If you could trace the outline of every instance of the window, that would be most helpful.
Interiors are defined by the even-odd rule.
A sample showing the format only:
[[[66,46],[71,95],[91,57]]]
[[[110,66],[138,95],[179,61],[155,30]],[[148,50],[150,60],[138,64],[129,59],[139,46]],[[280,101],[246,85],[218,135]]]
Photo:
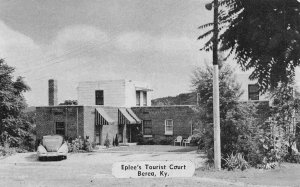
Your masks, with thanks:
[[[251,100],[259,100],[259,89],[258,85],[254,84],[251,85],[250,83],[248,86],[248,99]]]
[[[104,105],[104,94],[103,90],[97,90],[96,89],[95,94],[96,100],[95,98],[96,102],[96,105]]]
[[[143,92],[143,106],[147,106],[147,92]]]
[[[173,135],[173,120],[167,119],[169,120],[165,120],[165,135]]]
[[[56,122],[56,134],[63,135],[64,137],[65,133],[65,123],[63,122]]]
[[[146,136],[152,136],[152,120],[143,120],[143,135]]]
[[[140,106],[140,91],[136,91],[136,106]]]

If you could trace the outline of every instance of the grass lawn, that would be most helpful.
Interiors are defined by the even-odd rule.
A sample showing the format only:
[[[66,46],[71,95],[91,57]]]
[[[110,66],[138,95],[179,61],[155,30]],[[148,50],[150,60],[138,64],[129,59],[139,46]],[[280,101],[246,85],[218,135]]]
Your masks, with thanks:
[[[283,163],[279,168],[270,170],[264,170],[251,168],[247,170],[243,171],[237,170],[238,171],[233,171],[221,170],[223,171],[204,170],[200,169],[196,170],[195,175],[197,177],[205,177],[210,178],[223,179],[228,180],[234,182],[243,182],[249,184],[263,185],[280,186],[300,186],[300,164]]]
[[[197,150],[197,146],[185,146],[187,147],[181,146],[162,145],[136,145],[134,146],[126,146],[112,147],[108,149],[104,149],[104,151],[121,151],[138,152],[188,152]]]

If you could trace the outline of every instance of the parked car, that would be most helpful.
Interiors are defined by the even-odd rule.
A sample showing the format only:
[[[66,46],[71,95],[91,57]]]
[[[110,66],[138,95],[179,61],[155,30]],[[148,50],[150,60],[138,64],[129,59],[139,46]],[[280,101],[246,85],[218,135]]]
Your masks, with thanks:
[[[48,158],[67,159],[68,147],[66,142],[64,142],[64,138],[60,135],[46,135],[48,136],[43,136],[43,138],[40,145],[38,146],[37,150],[37,154],[40,161],[45,160],[49,159]]]

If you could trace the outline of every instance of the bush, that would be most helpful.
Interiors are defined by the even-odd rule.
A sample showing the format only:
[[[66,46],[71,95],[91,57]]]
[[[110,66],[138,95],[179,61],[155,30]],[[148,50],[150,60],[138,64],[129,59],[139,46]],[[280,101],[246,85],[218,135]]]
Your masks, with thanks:
[[[8,156],[16,153],[16,150],[13,148],[0,146],[0,157],[3,156]]]
[[[145,141],[143,137],[143,134],[139,133],[137,136],[137,145],[145,145]]]
[[[235,156],[232,152],[232,154],[227,156],[227,158],[223,159],[225,162],[225,166],[228,170],[232,170],[239,169],[243,171],[244,170],[248,168],[249,168],[249,164],[248,163],[244,158],[244,156],[240,153],[235,154]]]
[[[115,141],[115,146],[119,146],[119,143],[118,134],[116,134]]]
[[[159,143],[157,144],[162,145],[171,145],[172,144],[174,140],[173,137],[169,137],[159,140]]]
[[[84,139],[83,139],[79,136],[77,139],[76,137],[73,141],[70,137],[68,140],[68,151],[71,152],[83,152],[88,151],[86,152],[91,152],[95,146],[94,144],[89,141],[89,137],[88,136]]]
[[[300,153],[298,153],[291,155],[287,155],[285,158],[286,161],[292,163],[300,163]]]
[[[108,137],[108,133],[107,132],[106,138],[104,142],[104,146],[106,146],[106,148],[109,148],[110,144],[110,141]]]

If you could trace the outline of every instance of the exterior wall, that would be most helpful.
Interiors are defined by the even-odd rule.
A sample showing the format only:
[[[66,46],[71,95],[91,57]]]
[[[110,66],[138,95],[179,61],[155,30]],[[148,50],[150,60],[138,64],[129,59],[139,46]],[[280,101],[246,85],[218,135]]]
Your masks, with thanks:
[[[137,88],[145,88],[150,90],[150,88],[151,88],[149,84],[137,81],[133,81],[134,87]],[[144,91],[142,92],[147,92],[147,106],[151,106],[151,91]],[[143,96],[141,91],[140,93],[140,101],[142,107],[143,105]],[[135,101],[135,105],[132,105],[128,107],[136,106],[136,102]],[[134,98],[136,98],[135,95]]]
[[[138,117],[142,120],[152,120],[152,138],[157,140],[162,139],[170,138],[170,137],[175,139],[175,137],[180,136],[184,138],[186,138],[192,134],[192,120],[194,115],[194,111],[192,110],[191,106],[163,106],[159,107],[133,107],[132,109]],[[173,121],[173,135],[165,135],[165,120],[167,120],[168,119],[172,119]]]
[[[235,78],[237,81],[237,82],[241,84],[241,90],[242,90],[245,92],[241,95],[240,100],[241,101],[248,101],[248,85],[251,84],[255,84],[256,82],[257,81],[253,81],[249,80],[249,75],[251,74],[237,74],[236,73]],[[259,101],[266,101],[268,100],[267,96],[263,94],[259,96]]]
[[[85,105],[90,106],[95,105],[95,90],[104,90],[104,106],[127,107],[131,107],[136,106],[136,88],[142,88],[149,89],[149,85],[145,83],[138,82],[129,80],[102,80],[104,81],[99,81],[81,82],[77,88],[78,96],[78,105]],[[149,91],[147,93],[147,106],[151,106],[151,95]],[[143,98],[141,93],[141,103],[143,103]]]
[[[134,83],[131,81],[126,81],[125,84],[126,85],[125,88],[125,97],[126,102],[125,107],[129,107],[136,106],[136,92]]]
[[[36,113],[37,117],[36,122],[37,139],[40,139],[45,135],[55,134],[56,129],[55,128],[56,122],[64,122],[65,124],[65,133],[66,137],[70,137],[73,138],[77,137],[77,127],[78,129],[78,135],[83,136],[84,136],[84,129],[83,110],[83,106],[54,106],[52,107],[36,107]]]
[[[116,123],[111,125],[104,125],[102,126],[101,141],[100,141],[102,146],[104,142],[107,134],[108,134],[109,139],[111,144],[112,144],[113,137],[115,137],[118,132],[118,126],[117,122],[118,116],[118,108],[114,107],[94,106],[84,106],[84,132],[85,136],[89,136],[89,139],[92,141],[96,142],[95,129],[95,109],[99,107],[100,107],[104,108],[107,113],[110,117],[116,121]]]
[[[106,138],[106,136],[107,134],[110,141],[111,146],[113,142],[113,137],[114,139],[117,133],[118,135],[118,108],[114,107],[105,107],[104,106],[105,110],[110,117],[115,120],[115,123],[111,125],[103,125],[102,128],[101,145],[103,145]]]
[[[126,102],[125,101],[125,80],[106,80],[104,81],[80,82],[78,88],[77,86],[78,98],[78,104],[81,105],[95,105],[95,90],[104,90],[104,105],[107,106],[125,106]]]
[[[118,132],[118,107],[89,106],[54,106],[52,107],[36,107],[37,121],[37,128],[36,126],[37,134],[37,140],[42,138],[42,136],[46,135],[55,134],[55,126],[56,122],[65,122],[65,137],[73,139],[77,137],[77,123],[78,125],[78,135],[84,138],[88,135],[90,140],[95,142],[96,139],[95,134],[95,109],[98,107],[103,107],[109,116],[117,122],[111,125],[102,125],[101,143],[103,146],[107,133],[111,143],[111,145],[113,140]],[[76,114],[78,109],[78,115]]]

